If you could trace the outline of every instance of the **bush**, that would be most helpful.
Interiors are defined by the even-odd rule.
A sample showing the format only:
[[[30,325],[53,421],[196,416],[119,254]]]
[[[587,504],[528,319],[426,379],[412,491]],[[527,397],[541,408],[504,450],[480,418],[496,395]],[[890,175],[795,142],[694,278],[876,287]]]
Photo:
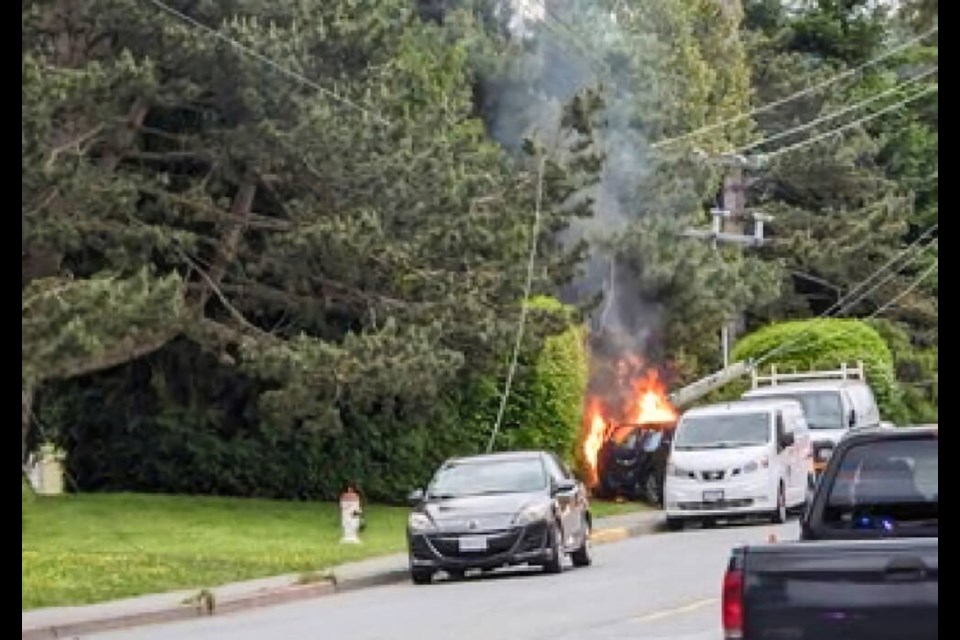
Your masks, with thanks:
[[[902,397],[904,411],[902,416],[898,416],[898,421],[905,423],[938,423],[938,346],[921,347],[914,345],[906,331],[895,323],[884,319],[871,320],[871,325],[881,334],[893,353],[897,383]]]
[[[545,449],[554,452],[567,462],[572,462],[575,442],[579,429],[588,378],[588,365],[585,341],[585,328],[573,322],[573,311],[553,298],[537,297],[528,302],[533,322],[561,321],[562,332],[546,337],[536,350],[528,349],[521,354],[501,426],[495,445],[495,450]],[[464,404],[464,419],[474,426],[473,430],[490,435],[494,426],[503,388],[505,374],[499,379],[488,376],[475,380],[471,386]]]
[[[304,499],[334,499],[348,482],[355,483],[369,500],[401,503],[409,490],[424,483],[438,464],[447,457],[483,452],[493,427],[503,380],[472,371],[459,388],[448,390],[441,399],[426,410],[405,405],[402,398],[382,398],[360,412],[347,405],[340,414],[343,429],[333,432],[271,427],[259,414],[260,383],[219,362],[187,341],[178,341],[153,356],[89,378],[66,381],[43,389],[37,402],[45,423],[57,429],[62,444],[69,451],[68,466],[82,490],[136,491]],[[554,300],[532,300],[531,334],[514,383],[498,449],[538,447],[552,450],[570,459],[586,380],[586,361],[581,328],[572,324],[572,313]],[[562,331],[538,341],[546,322]]]
[[[733,355],[736,360],[757,359],[776,348],[789,343],[789,347],[762,364],[764,368],[775,365],[782,371],[798,370],[836,369],[843,363],[852,364],[862,360],[866,370],[867,379],[876,397],[881,413],[885,419],[895,419],[903,415],[903,407],[894,372],[894,360],[890,349],[878,332],[865,321],[851,319],[816,319],[772,324],[743,337],[734,348]]]

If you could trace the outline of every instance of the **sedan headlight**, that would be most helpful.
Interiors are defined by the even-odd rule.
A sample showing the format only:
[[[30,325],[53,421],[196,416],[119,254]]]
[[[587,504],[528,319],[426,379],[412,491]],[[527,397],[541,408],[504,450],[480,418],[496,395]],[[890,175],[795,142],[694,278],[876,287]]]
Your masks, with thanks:
[[[766,456],[759,459],[752,461],[743,466],[743,473],[752,473],[757,471],[760,469],[767,469],[769,466],[769,460]]]
[[[427,514],[419,512],[414,512],[410,514],[408,522],[410,530],[415,533],[420,533],[435,530],[436,526],[432,520]]]
[[[546,520],[550,511],[548,503],[534,503],[527,506],[520,510],[514,519],[514,523],[518,525],[524,525]]]

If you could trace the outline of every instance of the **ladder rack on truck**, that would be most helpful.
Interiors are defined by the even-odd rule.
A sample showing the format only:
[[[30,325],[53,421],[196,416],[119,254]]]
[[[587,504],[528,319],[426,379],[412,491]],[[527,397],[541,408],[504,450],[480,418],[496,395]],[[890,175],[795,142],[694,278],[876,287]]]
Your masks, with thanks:
[[[866,380],[865,369],[862,361],[858,361],[857,366],[851,367],[844,362],[839,369],[803,372],[794,372],[786,373],[778,372],[775,365],[770,367],[770,375],[759,375],[756,370],[752,370],[752,388],[757,388],[765,384],[773,386],[783,383],[834,379],[848,380]]]

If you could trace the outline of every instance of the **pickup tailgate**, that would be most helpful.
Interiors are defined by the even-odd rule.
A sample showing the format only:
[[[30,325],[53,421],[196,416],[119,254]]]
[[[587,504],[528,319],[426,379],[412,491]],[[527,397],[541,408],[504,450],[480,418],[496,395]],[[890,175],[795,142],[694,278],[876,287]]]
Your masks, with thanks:
[[[938,635],[938,538],[907,538],[840,542],[797,542],[750,546],[743,549],[744,602],[744,637],[769,640],[935,639]]]

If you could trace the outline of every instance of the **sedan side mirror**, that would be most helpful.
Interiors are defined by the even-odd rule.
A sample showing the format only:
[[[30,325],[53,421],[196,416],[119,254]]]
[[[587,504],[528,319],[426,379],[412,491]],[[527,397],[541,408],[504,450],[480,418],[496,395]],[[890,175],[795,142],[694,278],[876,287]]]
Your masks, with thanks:
[[[415,506],[422,502],[425,496],[424,490],[419,488],[410,492],[407,497],[408,502],[411,506]]]
[[[555,495],[569,494],[575,491],[577,487],[577,483],[575,480],[564,478],[554,483],[552,493]]]

